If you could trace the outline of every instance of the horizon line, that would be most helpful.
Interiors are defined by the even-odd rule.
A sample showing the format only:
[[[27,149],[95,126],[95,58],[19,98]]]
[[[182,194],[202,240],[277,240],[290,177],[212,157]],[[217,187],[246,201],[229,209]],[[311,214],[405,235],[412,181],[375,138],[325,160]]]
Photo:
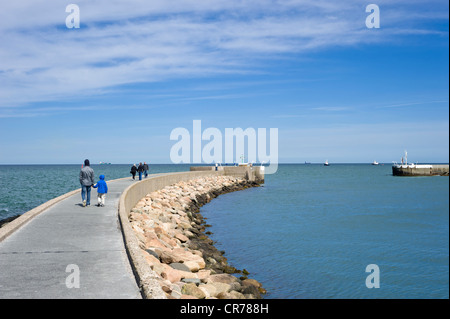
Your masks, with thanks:
[[[0,163],[0,166],[10,166],[17,165],[15,166],[26,165],[83,165],[83,163],[12,163]],[[216,163],[181,163],[177,164],[173,163],[153,163],[145,162],[149,165],[195,165],[210,166],[214,166]],[[325,162],[280,162],[276,165],[323,165]],[[415,162],[410,164],[449,164],[449,161],[430,161],[428,162]],[[113,165],[134,165],[129,163],[91,163],[90,166],[95,165],[100,165],[104,166]],[[372,162],[329,162],[330,166],[332,164],[372,164]],[[390,165],[395,163],[395,160],[390,162],[378,162],[380,166],[386,164]],[[226,166],[235,165],[241,163],[234,163],[220,164],[219,162],[219,166]],[[254,163],[255,166],[260,166],[262,163]],[[270,163],[264,163],[264,165],[270,165]],[[272,164],[275,165],[275,163]]]

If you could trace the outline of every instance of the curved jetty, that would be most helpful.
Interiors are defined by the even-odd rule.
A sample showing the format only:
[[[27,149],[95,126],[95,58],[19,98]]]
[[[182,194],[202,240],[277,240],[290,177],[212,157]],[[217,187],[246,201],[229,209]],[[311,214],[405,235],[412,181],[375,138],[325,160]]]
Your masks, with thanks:
[[[434,165],[420,164],[406,164],[402,165],[392,165],[392,172],[394,176],[449,176],[449,165],[438,165],[432,164]]]
[[[198,211],[199,207],[219,194],[257,185],[265,180],[260,168],[245,168],[231,171],[206,169],[196,171],[153,174],[141,181],[125,178],[108,181],[108,199],[105,207],[81,206],[80,189],[64,194],[41,205],[5,224],[0,229],[0,298],[111,298],[115,299],[134,298],[255,298],[262,290],[259,283],[250,279],[239,279],[229,274],[236,270],[226,264],[226,259],[213,247],[211,242],[203,232],[205,225]]]
[[[420,164],[408,163],[408,153],[409,152],[405,151],[405,155],[401,159],[401,164],[394,163],[392,167],[392,172],[393,176],[449,176],[449,164],[442,164],[438,165],[434,164]]]
[[[214,247],[212,241],[204,233],[207,226],[199,211],[200,207],[221,194],[241,190],[249,187],[260,186],[257,182],[231,176],[206,176],[186,181],[182,181],[155,191],[148,194],[138,202],[129,214],[129,222],[138,241],[140,252],[153,272],[153,280],[158,282],[167,299],[250,299],[261,298],[261,293],[265,292],[260,283],[245,276],[238,278],[231,274],[241,272],[229,265],[223,254]],[[153,298],[157,288],[153,287]],[[160,293],[159,298],[165,298]]]

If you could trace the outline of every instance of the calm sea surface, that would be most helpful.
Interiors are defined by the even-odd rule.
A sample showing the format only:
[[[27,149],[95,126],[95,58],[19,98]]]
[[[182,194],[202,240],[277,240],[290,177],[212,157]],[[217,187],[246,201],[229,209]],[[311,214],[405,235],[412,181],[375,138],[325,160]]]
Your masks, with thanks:
[[[223,195],[203,207],[201,212],[211,226],[212,238],[219,250],[225,250],[229,263],[239,269],[244,268],[250,272],[250,277],[262,282],[268,293],[265,298],[449,298],[449,177],[394,177],[391,173],[391,166],[351,165],[280,165],[277,174],[266,176],[264,187],[251,189]],[[366,267],[369,263],[378,265],[380,272],[380,288],[367,289],[366,284]]]
[[[225,250],[229,263],[238,269],[248,269],[251,277],[263,283],[268,292],[265,298],[449,298],[449,177],[393,177],[390,166],[352,165],[287,165],[280,165],[276,175],[267,175],[265,186],[219,196],[200,210],[210,226],[211,236],[219,250]],[[80,165],[36,165],[0,166],[0,219],[23,213],[53,198],[79,187],[78,176]],[[129,176],[130,165],[93,165],[96,175],[105,174],[108,180]],[[380,288],[367,289],[366,284],[366,267],[369,263],[378,265],[380,272]],[[151,173],[182,171],[189,170],[189,165],[150,165]]]
[[[79,174],[81,167],[81,165],[0,165],[0,188],[1,192],[0,201],[0,220],[18,214],[22,214],[47,201],[80,187],[79,178]],[[106,181],[125,177],[131,177],[130,171],[131,165],[116,165],[91,165],[95,173],[95,180],[98,181],[99,175],[104,174],[106,178]],[[182,171],[188,171],[191,165],[151,165],[149,174]]]

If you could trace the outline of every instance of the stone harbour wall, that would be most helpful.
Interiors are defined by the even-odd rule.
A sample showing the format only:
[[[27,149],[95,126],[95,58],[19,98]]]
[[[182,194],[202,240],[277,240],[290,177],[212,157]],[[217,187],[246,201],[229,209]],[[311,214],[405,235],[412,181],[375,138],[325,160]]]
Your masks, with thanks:
[[[136,238],[139,252],[148,267],[153,272],[150,276],[153,287],[145,287],[145,277],[141,285],[143,290],[150,290],[146,296],[151,298],[184,299],[259,299],[265,292],[260,283],[247,277],[248,273],[245,269],[241,271],[229,265],[223,251],[219,251],[215,248],[211,239],[206,235],[208,226],[199,211],[200,207],[222,194],[240,190],[251,187],[260,186],[257,182],[231,176],[216,175],[199,177],[189,180],[181,181],[152,192],[143,197],[131,210],[128,215],[128,220]]]

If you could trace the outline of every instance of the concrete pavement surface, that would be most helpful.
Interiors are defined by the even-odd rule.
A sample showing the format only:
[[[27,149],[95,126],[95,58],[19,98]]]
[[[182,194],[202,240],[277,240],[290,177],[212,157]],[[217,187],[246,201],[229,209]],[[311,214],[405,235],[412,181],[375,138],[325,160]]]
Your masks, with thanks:
[[[0,298],[37,298],[48,299],[69,298],[84,299],[88,298],[119,299],[141,298],[141,294],[132,271],[125,248],[118,218],[118,204],[121,193],[130,185],[138,182],[129,178],[109,182],[105,207],[97,207],[97,190],[91,189],[91,206],[82,207],[81,192],[57,203],[28,222],[0,243]]]

